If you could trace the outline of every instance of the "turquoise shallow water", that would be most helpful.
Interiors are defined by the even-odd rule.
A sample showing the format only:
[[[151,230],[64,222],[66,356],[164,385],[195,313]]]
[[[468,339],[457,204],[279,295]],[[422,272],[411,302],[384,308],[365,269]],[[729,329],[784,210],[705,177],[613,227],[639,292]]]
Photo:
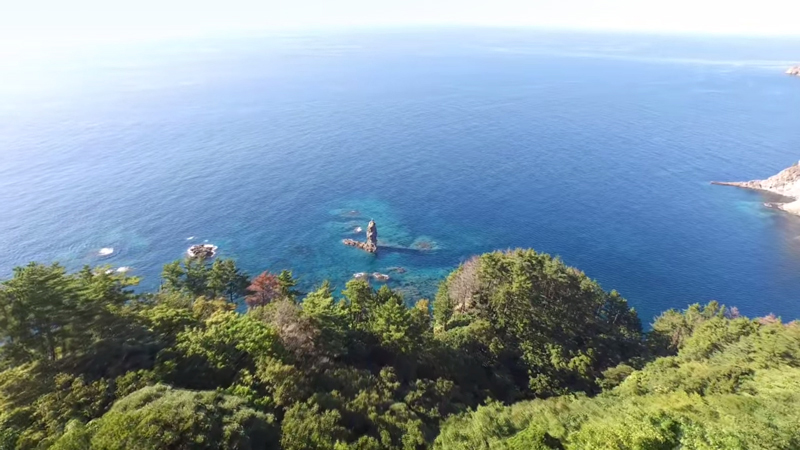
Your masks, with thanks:
[[[408,301],[431,295],[446,274],[470,255],[499,248],[528,247],[556,254],[629,299],[646,321],[662,309],[717,299],[753,316],[773,312],[788,318],[800,317],[800,219],[762,208],[762,194],[709,185],[708,181],[751,179],[770,175],[800,159],[800,81],[781,74],[798,57],[799,41],[563,34],[488,30],[417,30],[377,34],[296,35],[185,40],[94,49],[21,59],[0,69],[0,239],[0,275],[25,262],[58,260],[72,268],[88,263],[132,267],[147,289],[157,286],[161,265],[181,256],[191,242],[210,241],[252,273],[291,267],[307,288],[329,277],[340,288],[354,273],[406,268],[388,283],[406,292]],[[374,217],[386,249],[375,258],[339,243]],[[116,249],[110,257],[97,255],[103,246]],[[421,241],[434,246],[428,251],[415,250]]]

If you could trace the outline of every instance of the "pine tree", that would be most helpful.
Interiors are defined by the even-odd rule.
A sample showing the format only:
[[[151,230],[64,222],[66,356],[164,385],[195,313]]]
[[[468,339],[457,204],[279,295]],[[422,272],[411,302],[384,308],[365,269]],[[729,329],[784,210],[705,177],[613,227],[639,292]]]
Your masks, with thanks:
[[[226,297],[232,302],[238,297],[243,296],[249,283],[247,274],[238,269],[234,261],[230,259],[218,259],[213,263],[208,276],[208,288],[213,297],[222,296]]]
[[[278,276],[279,290],[281,297],[289,300],[296,301],[296,299],[299,294],[300,293],[293,288],[297,285],[297,282],[290,270],[282,270]]]

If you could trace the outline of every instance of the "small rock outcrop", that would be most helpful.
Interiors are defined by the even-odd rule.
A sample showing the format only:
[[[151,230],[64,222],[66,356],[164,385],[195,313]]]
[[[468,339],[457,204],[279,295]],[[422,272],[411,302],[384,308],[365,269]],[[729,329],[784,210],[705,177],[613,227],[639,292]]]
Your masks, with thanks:
[[[215,256],[217,251],[218,247],[211,244],[192,245],[187,251],[188,256],[192,258],[196,258],[209,259]]]
[[[368,225],[366,236],[366,242],[357,241],[352,239],[344,239],[343,242],[346,245],[355,247],[361,249],[370,253],[377,253],[377,244],[378,234],[376,224],[374,220],[371,220]]]
[[[375,271],[372,275],[373,279],[377,281],[384,282],[389,281],[390,277],[389,275],[376,272]]]
[[[377,272],[370,273],[364,272],[359,272],[354,274],[353,273],[353,278],[359,280],[366,280],[370,278],[380,282],[386,282],[390,280],[390,275],[384,274]]]
[[[798,163],[782,171],[775,175],[763,180],[754,180],[742,182],[712,182],[712,184],[731,186],[749,189],[759,190],[773,193],[793,199],[796,201],[781,203],[765,203],[766,206],[786,211],[790,213],[800,215],[800,179],[800,161]]]
[[[787,68],[786,74],[794,76],[800,76],[800,65],[792,67],[791,66],[788,70]]]

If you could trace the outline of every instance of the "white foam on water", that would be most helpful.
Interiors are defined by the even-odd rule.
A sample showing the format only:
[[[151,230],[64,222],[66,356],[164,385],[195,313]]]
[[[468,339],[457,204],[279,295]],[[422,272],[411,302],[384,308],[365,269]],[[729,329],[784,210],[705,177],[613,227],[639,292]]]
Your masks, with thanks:
[[[131,268],[126,266],[123,266],[116,269],[117,274],[118,273],[125,273],[129,271],[130,271]]]
[[[187,240],[191,240],[195,239],[195,236],[191,236],[187,238],[185,239]]]
[[[98,251],[98,255],[103,256],[108,256],[114,253],[114,248],[108,247],[106,248],[102,248]]]

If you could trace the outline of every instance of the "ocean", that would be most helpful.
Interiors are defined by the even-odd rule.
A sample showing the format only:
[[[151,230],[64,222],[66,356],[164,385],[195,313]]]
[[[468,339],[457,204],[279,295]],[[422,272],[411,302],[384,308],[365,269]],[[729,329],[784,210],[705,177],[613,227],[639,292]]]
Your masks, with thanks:
[[[662,310],[717,300],[753,317],[773,313],[789,320],[800,317],[800,218],[765,208],[765,194],[708,184],[713,180],[747,180],[769,176],[800,160],[800,80],[782,73],[800,58],[798,39],[562,33],[514,29],[454,28],[226,36],[95,46],[4,59],[0,73],[0,278],[10,277],[14,265],[58,261],[73,270],[85,265],[126,266],[143,279],[142,289],[157,289],[162,265],[183,256],[190,244],[209,242],[251,274],[291,268],[306,290],[329,278],[339,290],[357,272],[390,272],[389,286],[402,291],[409,303],[433,296],[440,281],[469,256],[496,249],[527,247],[556,255],[627,298],[646,324]],[[372,218],[377,222],[382,249],[376,257],[341,244]]]

